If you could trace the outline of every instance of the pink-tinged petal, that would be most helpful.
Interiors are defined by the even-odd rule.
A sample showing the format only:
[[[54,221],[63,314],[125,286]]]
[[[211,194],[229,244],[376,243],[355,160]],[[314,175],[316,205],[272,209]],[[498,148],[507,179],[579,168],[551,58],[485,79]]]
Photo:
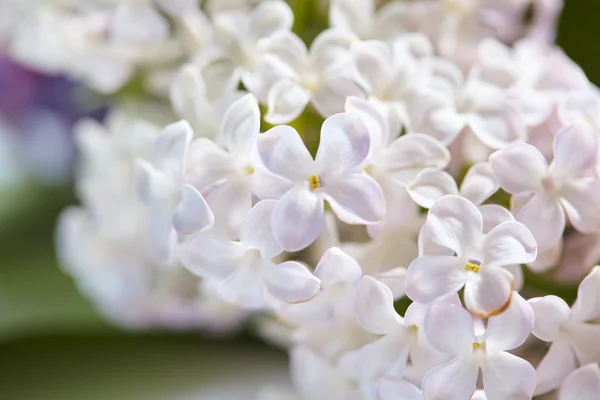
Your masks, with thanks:
[[[513,292],[510,305],[505,312],[497,316],[489,318],[485,333],[487,348],[497,350],[512,350],[522,345],[528,337],[532,330],[534,325],[534,313],[529,303],[515,291]]]
[[[425,399],[464,400],[469,399],[476,387],[479,366],[475,358],[470,355],[460,356],[447,363],[439,366],[427,373],[423,380],[423,394]]]
[[[191,237],[177,247],[177,255],[182,264],[191,272],[196,275],[206,279],[222,280],[229,277],[241,264],[246,254],[246,248],[240,243],[221,239],[205,233],[200,233]]]
[[[481,365],[484,389],[488,400],[524,399],[532,399],[536,385],[535,376],[535,370],[531,364],[525,360],[509,353],[501,351],[499,352],[488,352]]]
[[[425,317],[424,326],[426,336],[431,345],[441,352],[459,356],[472,353],[472,345],[475,340],[475,335],[473,329],[473,319],[469,312],[460,305],[440,302],[435,302],[429,309]]]
[[[271,226],[271,221],[272,215],[277,204],[276,200],[263,200],[256,204],[249,213],[241,229],[240,236],[240,240],[243,244],[257,249],[261,251],[261,255],[266,258],[272,258],[281,253],[282,249],[275,240]]]
[[[310,93],[299,84],[296,80],[285,78],[276,83],[270,88],[267,101],[268,107],[267,113],[264,117],[266,121],[272,124],[280,124],[287,123],[296,119],[304,110],[310,99]]]
[[[179,177],[181,173],[189,145],[193,135],[192,129],[190,125],[187,121],[183,120],[166,126],[161,133],[156,143],[154,157],[155,167],[170,177]]]
[[[500,101],[485,107],[487,108],[477,110],[477,112],[468,117],[468,125],[478,138],[481,141],[492,149],[500,149],[516,141],[521,141],[527,139],[527,130],[523,119],[520,113],[508,102]]]
[[[513,276],[509,271],[504,268],[486,265],[482,264],[479,273],[470,273],[469,279],[465,285],[464,294],[465,305],[470,312],[483,318],[501,314],[510,306],[512,293],[514,288]]]
[[[559,400],[569,400],[573,399],[582,400],[596,400],[600,394],[600,367],[595,363],[593,364],[588,364],[574,371],[567,377],[563,383],[559,393]]]
[[[396,400],[400,399],[407,400],[424,400],[420,390],[412,384],[398,377],[389,375],[381,379],[377,388],[376,397],[377,400]]]
[[[282,301],[289,303],[296,303],[308,301],[316,296],[320,287],[320,280],[311,273],[303,264],[293,261],[288,261],[278,265],[271,265],[266,267],[265,276],[265,284],[267,289],[273,296]]]
[[[360,266],[354,259],[337,247],[332,247],[325,252],[315,269],[315,275],[321,280],[323,287],[327,288],[339,283],[348,283],[354,285],[359,282],[363,274]]]
[[[366,330],[373,333],[381,335],[388,334],[400,327],[402,323],[402,319],[394,309],[394,299],[391,291],[386,285],[369,276],[364,276],[358,286],[354,303],[354,312],[358,323]]]
[[[583,233],[596,233],[600,232],[600,180],[595,177],[589,177],[568,182],[561,188],[560,193],[562,197],[560,201],[564,208],[573,226],[579,231]]]
[[[391,143],[384,152],[382,156],[385,167],[391,171],[402,171],[411,170],[417,172],[425,168],[430,167],[438,169],[442,169],[446,167],[450,160],[450,154],[448,150],[442,143],[428,135],[417,133],[409,133],[398,138]]]
[[[488,162],[482,162],[472,166],[468,171],[464,179],[461,184],[460,193],[461,195],[477,205],[481,204],[497,191],[499,189],[499,185]]]
[[[481,215],[476,206],[466,199],[462,197],[454,195],[446,195],[437,201],[430,210],[427,219],[426,224],[429,234],[429,238],[435,243],[455,252],[460,256],[467,256],[474,246],[482,240],[482,234],[483,224]]]
[[[369,176],[365,174],[358,173],[347,175],[330,183],[324,181],[324,190],[325,198],[329,203],[335,214],[343,221],[350,224],[364,224],[377,222],[383,218],[386,208],[385,199],[378,183]]]
[[[222,121],[220,134],[224,144],[231,154],[235,156],[249,156],[254,148],[256,140],[260,132],[260,111],[255,97],[250,93],[233,102],[225,114]]]
[[[344,105],[347,97],[352,96],[362,96],[362,90],[350,78],[342,76],[332,76],[324,80],[321,85],[314,89],[311,95],[311,103],[320,114],[324,117],[328,117],[338,113],[344,112]]]
[[[288,126],[277,126],[259,136],[258,147],[260,157],[263,164],[270,172],[283,177],[293,182],[306,181],[313,171],[312,170],[313,160],[297,131],[293,128]]]
[[[492,229],[484,238],[482,246],[483,258],[482,262],[487,268],[498,267],[504,267],[513,264],[520,264],[532,262],[536,259],[537,253],[537,244],[531,232],[521,223],[514,221],[510,221],[501,224]]]
[[[199,232],[213,226],[215,219],[214,215],[204,198],[195,188],[190,185],[183,185],[182,190],[182,197],[174,212],[173,219],[173,226],[180,234],[187,235]]]
[[[412,262],[407,270],[406,279],[406,295],[414,301],[423,303],[427,303],[439,298],[457,291],[461,289],[467,280],[467,272],[464,268],[464,261],[462,258],[449,256],[429,256],[425,255],[419,257]]]
[[[388,125],[383,115],[377,107],[367,100],[360,97],[352,96],[346,99],[344,111],[349,114],[358,116],[363,122],[369,131],[370,139],[370,148],[371,154],[376,154],[387,146],[390,134]]]
[[[514,217],[510,211],[504,207],[496,204],[487,204],[478,207],[481,213],[483,221],[483,227],[484,233],[488,233],[495,227],[505,222],[514,221]]]
[[[564,300],[553,295],[543,297],[533,298],[528,301],[534,312],[535,318],[535,322],[532,333],[541,340],[552,342],[558,340],[560,333],[561,324],[566,321],[571,317],[571,310]]]
[[[490,165],[494,175],[503,189],[512,194],[516,194],[524,192],[540,190],[542,181],[546,177],[548,170],[547,162],[543,155],[534,147],[525,143],[516,143],[492,154],[489,159]]]
[[[434,168],[426,168],[419,173],[415,178],[413,182],[406,187],[408,193],[415,203],[424,208],[431,208],[435,202],[444,196],[449,194],[458,195],[458,188],[454,179],[450,174],[442,170]]]
[[[597,166],[598,152],[598,138],[599,132],[590,124],[582,121],[566,127],[559,131],[554,138],[554,160],[551,167],[551,175],[556,182],[565,183],[575,178],[593,174]]]
[[[365,160],[369,152],[370,146],[370,139],[369,132],[366,126],[359,117],[351,114],[341,113],[332,116],[326,119],[321,128],[320,142],[316,157],[316,162],[324,176],[329,176],[334,177],[358,166]]]
[[[593,321],[600,318],[600,267],[596,265],[582,281],[579,286],[577,299],[572,308],[574,317],[581,321]]]
[[[553,343],[544,357],[538,366],[536,372],[537,374],[535,395],[541,395],[551,391],[559,387],[564,380],[576,367],[576,362],[575,355],[568,342],[562,340],[558,340]]]
[[[526,226],[532,234],[538,245],[538,252],[544,252],[557,244],[561,237],[565,226],[565,214],[563,208],[558,200],[545,194],[541,193],[533,196],[515,216],[516,220]]]
[[[280,199],[273,212],[271,220],[274,235],[276,240],[283,249],[290,251],[298,251],[310,245],[319,235],[324,225],[324,204],[322,198],[316,195],[306,188],[301,186],[296,186]]]

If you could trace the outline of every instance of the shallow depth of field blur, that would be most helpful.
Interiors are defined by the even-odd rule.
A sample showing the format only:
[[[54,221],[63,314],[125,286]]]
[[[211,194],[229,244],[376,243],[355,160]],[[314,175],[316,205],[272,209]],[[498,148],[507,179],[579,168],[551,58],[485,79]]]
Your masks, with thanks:
[[[65,206],[76,202],[71,183],[72,167],[75,155],[69,127],[81,116],[103,117],[104,110],[102,97],[60,77],[47,77],[19,66],[9,59],[0,49],[0,398],[14,400],[27,399],[193,399],[252,398],[251,393],[264,384],[285,384],[287,380],[287,363],[285,354],[268,347],[250,335],[216,340],[196,333],[124,332],[108,324],[77,291],[70,277],[60,272],[54,251],[53,233],[57,215]],[[567,0],[559,27],[558,43],[575,62],[579,63],[592,82],[600,86],[600,49],[595,38],[600,37],[600,3],[596,0]],[[230,397],[223,397],[222,387],[228,387]]]

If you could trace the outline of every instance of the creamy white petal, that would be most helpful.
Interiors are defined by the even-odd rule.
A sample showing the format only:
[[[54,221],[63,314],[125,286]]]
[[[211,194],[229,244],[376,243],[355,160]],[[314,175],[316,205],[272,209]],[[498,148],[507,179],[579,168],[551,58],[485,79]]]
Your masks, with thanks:
[[[249,259],[244,259],[231,275],[219,282],[217,287],[219,295],[226,300],[244,308],[251,309],[255,309],[262,308],[265,304],[265,280],[263,271],[261,271],[262,265],[259,266],[260,260]]]
[[[554,160],[551,167],[551,175],[558,183],[567,182],[572,179],[593,173],[597,166],[598,152],[598,132],[593,126],[586,122],[582,121],[568,126],[558,132],[554,139]]]
[[[241,227],[252,207],[252,193],[249,183],[239,179],[232,179],[214,187],[213,186],[206,196],[206,200],[215,215],[215,224],[213,229],[217,232],[231,239],[238,239]]]
[[[255,97],[250,93],[233,102],[225,114],[221,126],[221,139],[231,154],[238,157],[243,156],[249,156],[254,148],[256,140],[260,132],[260,111]]]
[[[356,78],[358,83],[369,92],[373,92],[381,87],[389,76],[392,68],[393,62],[390,48],[385,43],[377,41],[365,41],[354,44],[351,49],[355,63],[356,73]]]
[[[315,108],[322,116],[327,117],[343,112],[345,101],[348,96],[362,96],[362,91],[353,80],[347,77],[334,74],[325,79],[312,91],[311,98],[312,104]]]
[[[502,223],[507,222],[514,221],[514,217],[510,211],[504,207],[496,204],[486,204],[478,207],[481,213],[483,221],[483,229],[484,233],[488,233],[495,227]]]
[[[478,209],[468,200],[459,196],[453,195],[446,195],[437,201],[431,208],[427,217],[426,223],[430,238],[435,243],[455,252],[460,256],[467,256],[473,247],[482,240],[482,234],[483,224],[481,215]]]
[[[485,237],[482,246],[483,259],[482,262],[487,268],[496,267],[504,267],[513,264],[519,264],[528,263],[534,261],[537,255],[537,244],[531,232],[521,223],[514,221],[510,221],[501,224],[492,229]]]
[[[423,395],[425,399],[464,400],[469,399],[476,387],[479,366],[475,359],[470,355],[460,356],[447,363],[433,369],[423,378]]]
[[[364,224],[377,222],[383,218],[386,208],[385,198],[380,187],[376,181],[368,175],[359,173],[344,176],[330,183],[324,178],[324,192],[325,198],[329,203],[335,214],[343,221],[350,224]]]
[[[450,174],[445,171],[434,168],[426,168],[419,173],[412,182],[405,188],[415,203],[424,208],[431,208],[437,200],[448,194],[458,194],[458,188],[454,179]]]
[[[446,167],[450,160],[450,154],[447,148],[439,141],[427,135],[419,133],[410,133],[400,137],[392,142],[382,155],[384,164],[390,171],[411,170],[418,171],[428,167],[442,169]]]
[[[600,318],[600,267],[596,265],[582,281],[579,286],[577,299],[572,308],[574,316],[581,321],[593,321]]]
[[[488,348],[496,350],[511,350],[518,347],[523,344],[528,337],[532,330],[534,325],[534,313],[532,308],[528,302],[514,290],[512,296],[511,303],[507,310],[500,315],[489,318],[485,334]]]
[[[532,398],[536,385],[535,374],[535,370],[531,364],[525,360],[509,353],[501,351],[499,352],[488,352],[483,360],[481,365],[484,389],[488,400],[504,400],[508,399],[521,400],[528,400]]]
[[[380,110],[367,100],[360,97],[351,96],[346,98],[345,108],[346,113],[358,116],[366,126],[370,136],[370,147],[371,155],[379,155],[378,152],[384,149],[388,144],[390,133],[386,120]]]
[[[269,91],[267,100],[268,110],[264,118],[268,122],[272,124],[278,124],[287,123],[299,117],[310,100],[310,92],[303,88],[297,80],[293,79],[285,78],[280,80],[271,87]]]
[[[414,301],[423,303],[427,303],[451,293],[456,292],[462,288],[466,282],[468,278],[467,272],[464,268],[464,260],[458,257],[446,256],[433,256],[423,255],[414,260],[410,265],[407,271],[406,278],[406,295]]]
[[[525,225],[530,231],[537,242],[539,252],[544,252],[557,244],[561,237],[565,226],[565,213],[558,199],[554,198],[542,193],[533,196],[516,215],[515,219]]]
[[[315,274],[321,281],[324,287],[329,287],[342,282],[353,284],[357,284],[360,280],[363,274],[360,266],[355,259],[351,257],[337,247],[332,247],[325,252],[315,269]]]
[[[203,191],[208,186],[225,179],[236,173],[235,165],[230,154],[210,139],[204,138],[197,138],[191,142],[186,163],[186,181]]]
[[[324,204],[322,198],[316,195],[306,188],[301,186],[296,186],[279,200],[272,215],[271,222],[273,229],[274,237],[281,247],[287,251],[298,251],[310,245],[319,235],[324,225]]]
[[[268,170],[293,182],[306,181],[313,171],[311,169],[313,160],[297,131],[293,128],[288,126],[276,126],[259,136],[258,147],[260,157],[264,165]]]
[[[276,200],[263,200],[256,204],[251,210],[242,226],[240,234],[240,240],[243,244],[260,250],[262,256],[266,258],[272,258],[281,253],[282,249],[275,240],[271,226],[271,221],[272,215],[277,204]]]
[[[540,190],[542,181],[546,176],[548,168],[547,163],[543,155],[534,146],[524,143],[516,143],[492,154],[489,159],[492,170],[501,187],[508,192],[512,194],[517,194],[523,192]]]
[[[564,208],[573,226],[579,231],[583,233],[596,233],[600,231],[600,180],[595,176],[576,180],[572,180],[562,186],[560,193],[562,197],[560,201]]]
[[[214,215],[204,198],[197,189],[189,185],[183,185],[182,190],[182,196],[181,200],[175,209],[173,217],[173,226],[180,234],[187,235],[199,232],[213,226],[215,219]]]
[[[181,173],[190,141],[191,141],[193,134],[190,124],[187,121],[183,120],[166,126],[161,133],[156,143],[154,157],[154,161],[156,168],[168,175],[170,177],[178,177]]]
[[[268,36],[278,30],[284,29],[290,30],[294,21],[294,15],[291,9],[287,3],[275,0],[268,0],[260,3],[252,12],[250,16],[250,24],[252,33],[255,38],[260,38]]]
[[[571,317],[571,310],[564,300],[554,295],[550,295],[542,297],[533,298],[528,301],[534,312],[535,318],[535,322],[533,330],[533,334],[540,339],[545,341],[552,342],[559,339],[561,324],[566,321]]]
[[[569,374],[563,383],[559,393],[558,400],[569,400],[573,399],[582,400],[596,400],[600,394],[600,369],[598,364],[587,364]]]
[[[380,380],[377,390],[376,397],[377,400],[396,400],[400,399],[407,400],[423,400],[423,396],[418,388],[412,384],[398,377],[389,375]]]
[[[537,376],[536,380],[537,384],[535,394],[538,395],[544,394],[558,388],[564,380],[576,367],[576,361],[575,356],[568,342],[562,340],[558,340],[553,343],[544,357],[536,369]]]
[[[167,38],[169,28],[167,22],[153,5],[144,3],[134,2],[122,2],[117,6],[109,28],[109,33],[112,41],[123,46],[132,46],[155,45],[161,42]]]
[[[467,310],[460,305],[440,302],[436,302],[430,308],[426,315],[424,324],[425,333],[431,345],[435,347],[436,349],[445,353],[459,356],[472,353],[472,345],[475,340],[475,335],[473,329],[473,319]]]
[[[178,245],[177,250],[177,256],[183,265],[195,275],[208,279],[222,280],[230,276],[243,261],[247,249],[239,243],[218,238],[206,233],[199,233],[191,237],[186,241]]]
[[[265,285],[269,292],[279,300],[290,303],[297,303],[310,300],[315,297],[319,290],[320,286],[320,280],[311,273],[303,264],[293,261],[288,261],[278,265],[270,265],[266,266],[265,277]]]
[[[392,293],[388,287],[374,278],[369,276],[364,276],[358,286],[354,303],[354,313],[359,324],[366,330],[375,334],[384,335],[390,333],[402,324],[402,319],[394,309],[394,299]]]
[[[315,159],[320,171],[327,177],[335,177],[360,165],[366,158],[369,152],[370,144],[370,139],[369,132],[366,126],[359,117],[351,114],[341,113],[332,116],[326,119],[321,128],[319,147]]]
[[[468,121],[468,125],[478,138],[486,145],[494,149],[499,149],[504,147],[515,141],[521,141],[527,139],[527,131],[521,114],[516,110],[512,104],[508,102],[501,101],[482,109],[478,109],[476,113],[469,116]]]
[[[499,185],[488,162],[482,162],[471,166],[461,184],[460,193],[461,195],[477,205],[481,204],[497,191],[499,189]]]
[[[470,273],[469,279],[465,285],[464,294],[464,298],[465,304],[471,313],[475,314],[484,318],[495,315],[501,314],[510,305],[511,295],[514,288],[513,277],[511,273],[504,268],[486,265],[482,264],[481,269],[479,273]]]

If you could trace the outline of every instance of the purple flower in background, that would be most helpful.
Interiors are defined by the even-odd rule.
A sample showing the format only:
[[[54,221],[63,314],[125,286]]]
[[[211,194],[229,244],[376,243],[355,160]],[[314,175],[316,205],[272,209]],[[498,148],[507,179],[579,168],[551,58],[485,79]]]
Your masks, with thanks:
[[[57,184],[70,179],[75,150],[71,129],[76,120],[83,117],[90,117],[101,119],[106,111],[89,99],[83,99],[84,93],[76,83],[59,76],[46,76],[25,68],[11,60],[8,56],[0,54],[0,160],[0,171],[0,184],[31,177],[47,184]]]

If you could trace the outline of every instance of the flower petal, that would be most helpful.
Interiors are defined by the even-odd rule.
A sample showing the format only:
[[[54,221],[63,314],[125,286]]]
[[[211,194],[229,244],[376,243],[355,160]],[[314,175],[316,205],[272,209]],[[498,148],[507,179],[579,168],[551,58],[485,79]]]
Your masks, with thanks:
[[[153,5],[144,3],[132,2],[125,2],[117,5],[109,28],[110,38],[115,44],[127,47],[132,46],[142,46],[155,45],[161,42],[167,38],[169,28],[167,22],[156,9]]]
[[[178,258],[184,266],[194,274],[203,278],[208,279],[222,280],[230,276],[243,261],[247,249],[240,243],[217,238],[205,233],[201,233],[192,236],[186,241],[178,245],[177,250],[177,254]]]
[[[534,261],[537,255],[537,244],[531,232],[521,223],[514,221],[510,221],[501,224],[492,229],[485,237],[482,245],[483,257],[482,263],[488,268],[495,267],[504,267],[513,264],[519,264],[528,263]]]
[[[402,334],[395,333],[383,336],[361,347],[358,353],[358,364],[357,369],[359,381],[372,390],[381,377],[389,374],[402,375],[406,367],[409,354],[409,347],[407,338]]]
[[[272,124],[278,124],[287,123],[299,117],[310,100],[310,93],[305,89],[295,79],[284,78],[275,83],[269,90],[267,99],[268,109],[267,113],[264,118],[268,122]]]
[[[206,138],[197,138],[191,142],[186,163],[186,181],[201,190],[203,190],[209,186],[221,180],[227,179],[232,175],[236,173],[235,164],[230,154],[211,140]]]
[[[579,286],[577,299],[572,308],[574,316],[581,321],[593,321],[600,318],[600,267],[596,265],[582,281]]]
[[[402,319],[394,309],[394,299],[391,291],[386,285],[369,276],[364,276],[358,286],[354,303],[354,312],[358,323],[367,331],[380,335],[384,335],[390,333],[402,325]]]
[[[390,134],[388,125],[382,113],[369,101],[360,97],[351,96],[346,98],[345,106],[344,108],[346,113],[358,116],[363,122],[369,131],[370,139],[370,150],[372,155],[377,154],[388,144]]]
[[[349,283],[353,285],[359,282],[363,274],[360,266],[354,259],[337,247],[332,247],[325,252],[315,269],[314,273],[321,281],[324,288],[330,287],[338,283]]]
[[[288,251],[298,251],[310,245],[319,235],[324,225],[324,204],[322,199],[304,187],[297,186],[292,189],[280,199],[273,212],[271,220],[274,236],[279,245]]]
[[[484,233],[488,233],[495,227],[505,222],[514,221],[514,217],[510,211],[504,207],[496,204],[486,204],[478,207],[481,213],[483,221]]]
[[[240,236],[240,240],[243,244],[260,250],[263,257],[268,258],[272,258],[281,253],[282,249],[275,240],[271,226],[271,221],[272,215],[277,204],[276,200],[263,200],[258,203],[252,208],[245,221],[241,229]]]
[[[219,295],[223,297],[225,300],[235,304],[235,305],[249,309],[257,309],[262,308],[265,304],[265,277],[261,270],[260,259],[255,260],[251,259],[244,259],[230,276],[219,282],[217,287]]]
[[[278,265],[270,265],[266,267],[265,279],[265,283],[268,290],[273,296],[282,301],[289,303],[296,303],[308,301],[315,297],[319,290],[320,286],[320,280],[311,273],[303,264],[293,261],[288,261]]]
[[[297,131],[293,128],[288,126],[276,126],[259,136],[258,147],[260,157],[264,165],[270,172],[288,179],[293,182],[306,181],[311,174],[311,168],[313,160]]]
[[[319,113],[325,117],[329,117],[337,113],[342,113],[344,110],[344,105],[347,97],[352,96],[354,97],[363,95],[361,90],[354,81],[347,77],[335,75],[327,78],[318,87],[313,90],[311,97],[312,104]]]
[[[182,185],[182,196],[181,200],[175,209],[173,217],[173,225],[178,233],[185,235],[196,233],[213,226],[215,219],[214,215],[204,198],[197,189],[189,185]]]
[[[468,125],[478,138],[478,139],[491,148],[496,149],[502,148],[513,142],[518,141],[525,140],[527,136],[527,131],[521,114],[516,110],[512,104],[507,101],[499,101],[492,104],[488,104],[485,108],[477,110],[475,114],[470,115],[468,119]]]
[[[515,219],[526,226],[530,230],[538,245],[538,252],[544,252],[557,244],[562,235],[565,225],[565,213],[559,201],[543,193],[534,195],[516,215]]]
[[[170,177],[179,177],[181,173],[186,154],[193,135],[192,129],[190,125],[187,121],[183,120],[169,125],[164,128],[159,137],[156,144],[154,158],[155,167],[166,174]]]
[[[478,209],[469,201],[462,197],[454,195],[446,195],[437,201],[430,210],[427,219],[426,223],[430,239],[437,244],[455,252],[460,256],[466,256],[472,249],[482,238],[482,218]]]
[[[598,152],[598,136],[599,132],[590,124],[582,121],[566,127],[559,131],[554,138],[554,159],[551,169],[551,175],[556,182],[567,182],[571,179],[587,175],[595,170],[597,166]]]
[[[430,308],[425,318],[425,333],[431,345],[440,351],[449,354],[461,356],[472,352],[472,345],[475,339],[475,335],[473,329],[473,319],[467,310],[460,305],[440,302],[436,302]]]
[[[250,24],[252,33],[255,38],[259,38],[266,37],[281,29],[290,30],[294,21],[294,15],[288,4],[284,2],[272,0],[262,2],[254,9],[250,15]]]
[[[540,190],[542,181],[546,176],[548,168],[546,160],[542,154],[534,147],[525,143],[516,143],[492,154],[489,158],[490,165],[495,176],[502,188],[511,194],[515,194],[523,192]]]
[[[499,185],[488,162],[482,162],[472,166],[468,171],[461,185],[460,192],[461,195],[477,205],[481,204],[497,191],[499,189]]]
[[[249,156],[253,150],[255,143],[260,131],[260,111],[255,97],[250,93],[233,102],[225,114],[221,126],[221,139],[231,154],[238,157],[243,156]]]
[[[464,294],[465,305],[470,312],[483,318],[489,317],[503,313],[510,305],[512,292],[514,288],[514,283],[512,274],[504,268],[486,265],[482,264],[480,273],[470,273],[469,279],[465,285]]]
[[[389,375],[381,379],[377,388],[376,397],[377,400],[396,400],[400,399],[407,400],[423,400],[423,396],[418,388],[406,381],[400,378]]]
[[[393,63],[391,49],[383,42],[373,40],[371,41],[365,41],[354,44],[351,49],[356,70],[356,80],[368,93],[378,89],[386,79],[389,79]]]
[[[341,113],[332,116],[326,119],[321,128],[320,143],[315,160],[323,174],[329,176],[335,176],[359,166],[366,158],[369,152],[370,144],[370,139],[369,132],[366,126],[359,117],[351,114]]]
[[[460,290],[467,280],[467,271],[464,270],[464,260],[458,257],[448,256],[433,256],[423,255],[414,260],[410,265],[407,271],[406,278],[406,293],[408,297],[417,302],[424,303],[430,302],[438,298]]]
[[[446,167],[450,160],[450,154],[448,150],[442,143],[428,135],[417,133],[409,133],[398,138],[391,143],[383,153],[381,162],[391,171],[402,171],[411,170],[417,172],[425,168],[430,167],[438,169],[442,169]]]
[[[559,400],[569,400],[573,399],[582,400],[593,400],[597,399],[600,392],[600,367],[596,364],[588,364],[570,373],[563,383],[559,395]]]
[[[386,208],[385,199],[378,183],[372,178],[365,174],[358,173],[347,175],[330,183],[326,181],[324,190],[325,198],[329,203],[335,214],[343,221],[350,224],[364,224],[377,222],[383,218]]]
[[[536,385],[535,378],[535,370],[531,364],[525,360],[509,353],[502,351],[498,352],[488,352],[481,365],[484,389],[488,400],[525,399],[532,399]]]
[[[469,398],[475,390],[479,367],[474,357],[468,355],[458,357],[447,363],[439,366],[427,373],[423,380],[423,394],[425,399],[464,400]]]
[[[415,203],[424,208],[432,208],[435,202],[444,196],[449,194],[458,195],[458,188],[454,179],[450,174],[445,171],[433,168],[426,168],[419,173],[411,184],[405,188]]]
[[[232,239],[238,239],[241,228],[251,209],[252,203],[252,193],[249,183],[238,179],[233,179],[225,182],[212,188],[206,196],[206,200],[213,211],[215,216],[215,223],[213,230],[218,233]]]
[[[489,318],[485,334],[488,348],[496,350],[511,350],[516,348],[523,344],[528,337],[532,330],[534,325],[534,313],[529,303],[514,290],[510,305],[506,311],[500,315]]]
[[[576,362],[575,355],[567,341],[559,340],[553,343],[544,357],[541,361],[537,368],[537,384],[535,392],[536,395],[541,395],[551,391],[559,387],[564,380],[576,367]]]
[[[540,339],[545,341],[552,342],[558,340],[560,333],[560,325],[571,317],[571,310],[564,300],[553,295],[543,297],[533,298],[528,301],[534,311],[535,319],[535,323],[533,329],[533,334]]]
[[[561,202],[573,226],[579,231],[583,233],[596,233],[600,231],[600,181],[596,176],[570,181],[563,186],[560,191],[562,196]]]

